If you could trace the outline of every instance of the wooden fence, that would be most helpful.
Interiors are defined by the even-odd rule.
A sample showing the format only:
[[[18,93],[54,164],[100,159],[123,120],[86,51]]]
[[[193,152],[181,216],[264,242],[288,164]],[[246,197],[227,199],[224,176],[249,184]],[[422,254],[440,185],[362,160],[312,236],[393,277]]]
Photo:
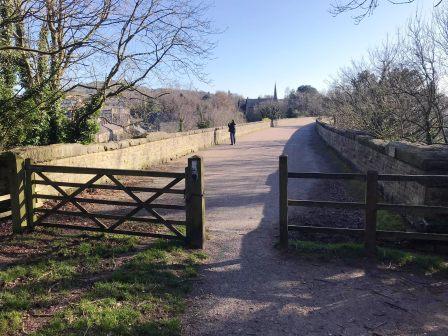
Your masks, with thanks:
[[[20,166],[23,160],[17,160],[17,156],[13,153],[9,152],[2,152],[0,155],[0,220],[11,220],[15,222],[20,222],[21,215],[20,211],[24,201],[20,196],[20,190],[23,190],[23,185],[17,184],[24,176],[23,167]]]
[[[448,183],[448,175],[411,175],[379,174],[375,171],[369,171],[365,174],[351,173],[346,173],[288,172],[288,157],[283,155],[279,159],[279,206],[280,244],[283,248],[288,246],[288,231],[295,231],[313,233],[342,234],[352,236],[363,237],[366,251],[369,255],[375,255],[377,240],[387,240],[391,241],[402,240],[416,240],[448,242],[448,234],[440,234],[394,231],[382,231],[376,229],[378,210],[391,210],[403,214],[448,214],[448,207],[438,206],[380,203],[378,199],[378,181],[399,182],[411,182],[426,183],[431,182]],[[288,199],[288,182],[290,178],[313,179],[356,180],[365,182],[365,202],[345,202],[310,200],[296,200]],[[365,229],[359,229],[324,227],[292,225],[288,224],[288,206],[357,209],[365,210]]]
[[[9,174],[8,157],[8,156],[4,154],[0,154],[0,221],[7,220],[11,218],[11,210],[10,193],[9,188],[7,182]]]
[[[10,194],[8,193],[4,193],[6,194],[0,194],[0,220],[7,220],[11,218],[11,213]]]
[[[203,176],[204,172],[202,158],[195,156],[188,159],[188,165],[183,173],[114,169],[36,165],[11,153],[8,157],[9,186],[11,197],[11,215],[14,234],[32,230],[37,226],[123,234],[182,240],[194,248],[202,248],[204,242],[205,208]],[[158,178],[171,179],[162,188],[151,186],[127,186],[119,180],[117,176]],[[86,190],[112,190],[126,194],[129,200],[118,199],[112,195],[106,197],[94,198],[85,195]],[[122,207],[129,210],[119,213],[111,213],[107,211],[88,211],[86,204]],[[157,225],[169,233],[162,233],[158,230],[122,229],[124,223],[141,223],[152,228]],[[160,209],[185,212],[185,220],[168,219],[159,213]],[[180,195],[184,204],[155,203],[165,194]],[[65,177],[74,174],[85,175],[85,183],[68,182]],[[74,217],[89,221],[89,224],[66,223],[60,220],[64,216],[70,218]],[[185,179],[185,189],[173,188]],[[36,186],[44,186],[45,192],[36,193]],[[148,213],[151,217],[139,215],[142,211]],[[70,205],[75,211],[65,208]],[[109,180],[110,184],[104,183],[105,179]],[[46,206],[37,206],[40,202]],[[50,187],[56,192],[49,192]],[[50,217],[57,220],[48,221]]]

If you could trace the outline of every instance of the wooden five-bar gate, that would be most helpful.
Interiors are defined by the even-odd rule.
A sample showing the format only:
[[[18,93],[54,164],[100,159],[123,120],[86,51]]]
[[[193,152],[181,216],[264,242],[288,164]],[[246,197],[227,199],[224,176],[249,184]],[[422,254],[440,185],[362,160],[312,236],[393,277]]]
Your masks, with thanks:
[[[37,165],[25,160],[15,157],[15,169],[10,170],[11,202],[13,229],[16,233],[31,230],[38,226],[99,232],[123,234],[180,240],[194,248],[202,248],[204,240],[205,216],[203,175],[204,171],[201,157],[195,156],[188,159],[188,165],[183,172],[172,172],[95,168]],[[144,185],[130,186],[120,181],[118,177],[130,177],[160,179],[168,180],[162,187]],[[116,197],[115,194],[97,197],[88,197],[92,190],[110,190],[124,195],[126,199]],[[183,219],[169,219],[160,211],[164,211],[169,215],[181,211]],[[178,194],[177,204],[173,204],[173,199],[160,203],[161,196],[169,194],[173,198]],[[85,176],[84,182],[70,182],[73,174]],[[177,187],[184,181],[184,188]],[[99,209],[90,210],[95,204]]]
[[[355,173],[329,173],[307,172],[289,172],[287,156],[283,155],[279,159],[279,214],[280,244],[283,248],[288,246],[288,231],[298,231],[304,233],[340,234],[354,236],[363,237],[366,252],[371,255],[375,254],[377,240],[387,240],[391,241],[402,240],[415,240],[448,242],[448,234],[422,233],[416,232],[384,231],[376,229],[378,210],[390,210],[405,214],[448,214],[448,207],[441,206],[378,203],[378,181],[391,182],[413,182],[422,183],[429,182],[448,183],[448,175],[414,175],[380,174],[375,171],[369,171],[365,174]],[[296,200],[288,199],[288,179],[323,179],[346,180],[356,180],[365,182],[365,202],[344,202],[313,200]],[[360,209],[365,211],[365,225],[364,229],[325,227],[298,225],[289,225],[288,220],[288,209],[291,206],[330,208]]]

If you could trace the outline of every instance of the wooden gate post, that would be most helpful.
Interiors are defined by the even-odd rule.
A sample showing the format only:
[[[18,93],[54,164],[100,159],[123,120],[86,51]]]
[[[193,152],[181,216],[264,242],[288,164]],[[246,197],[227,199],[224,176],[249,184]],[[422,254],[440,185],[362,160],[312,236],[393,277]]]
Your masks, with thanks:
[[[187,245],[192,248],[202,249],[204,245],[205,235],[205,211],[204,188],[204,183],[203,179],[204,171],[203,162],[201,156],[193,156],[188,159],[188,166],[186,169],[186,220],[187,224],[186,231],[186,235]]]
[[[366,181],[366,193],[365,198],[366,202],[365,215],[365,229],[364,242],[365,248],[367,255],[371,257],[375,256],[377,251],[376,244],[376,233],[377,211],[377,197],[378,175],[377,171],[368,171]]]
[[[288,158],[285,154],[279,157],[279,218],[280,240],[280,245],[283,249],[288,247]]]
[[[34,197],[35,191],[35,186],[32,182],[34,179],[35,173],[28,170],[27,168],[31,165],[31,160],[26,158],[25,163],[25,194],[26,202],[27,226],[28,230],[34,230],[34,224],[36,217],[34,212],[36,201]]]
[[[22,233],[27,225],[26,203],[25,186],[25,168],[24,161],[21,157],[14,153],[8,151],[7,156],[9,186],[11,198],[11,212],[13,233]]]

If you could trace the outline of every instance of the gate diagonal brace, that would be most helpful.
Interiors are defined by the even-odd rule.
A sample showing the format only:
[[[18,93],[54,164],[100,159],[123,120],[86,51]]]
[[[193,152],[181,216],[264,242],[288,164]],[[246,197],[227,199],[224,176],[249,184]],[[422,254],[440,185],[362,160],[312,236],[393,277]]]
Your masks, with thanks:
[[[76,207],[84,214],[88,214],[90,219],[98,226],[102,228],[107,228],[107,226],[95,217],[94,218],[95,214],[89,212],[82,206],[78,202],[73,199],[87,189],[94,183],[102,177],[102,175],[97,175],[91,179],[83,186],[79,188],[69,195],[44,174],[41,172],[37,172],[38,175],[60,193],[65,199],[60,202],[49,211],[38,218],[35,225],[37,225],[54,213],[63,206],[68,203],[72,203]]]
[[[157,219],[171,231],[176,234],[176,236],[183,238],[182,233],[177,230],[173,225],[167,223],[165,219],[157,212],[149,206],[151,203],[164,194],[164,191],[171,188],[184,179],[182,178],[177,178],[169,183],[161,190],[157,192],[145,201],[144,202],[130,190],[125,186],[117,179],[112,175],[105,175],[137,203],[137,206],[122,218],[108,228],[109,230],[113,230],[127,221],[133,216],[143,209],[147,210],[151,215]]]

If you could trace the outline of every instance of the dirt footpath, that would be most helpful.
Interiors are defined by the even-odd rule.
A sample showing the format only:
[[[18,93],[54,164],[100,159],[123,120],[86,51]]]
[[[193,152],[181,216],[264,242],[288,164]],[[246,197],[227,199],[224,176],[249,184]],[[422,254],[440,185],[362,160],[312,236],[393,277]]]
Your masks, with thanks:
[[[197,282],[184,321],[184,335],[448,335],[448,284],[431,278],[406,273],[354,267],[339,263],[309,261],[296,255],[283,254],[274,247],[277,234],[278,156],[284,152],[289,155],[290,170],[315,171],[335,171],[341,165],[316,135],[312,118],[282,121],[279,127],[258,132],[237,140],[237,146],[219,146],[199,153],[204,157],[206,172],[206,203],[209,238],[206,248],[210,258],[202,269],[200,278]],[[290,183],[291,197],[307,197],[315,187],[312,181],[301,180]],[[359,226],[359,217],[345,217],[349,226]],[[185,158],[172,164],[181,166],[185,164]]]

